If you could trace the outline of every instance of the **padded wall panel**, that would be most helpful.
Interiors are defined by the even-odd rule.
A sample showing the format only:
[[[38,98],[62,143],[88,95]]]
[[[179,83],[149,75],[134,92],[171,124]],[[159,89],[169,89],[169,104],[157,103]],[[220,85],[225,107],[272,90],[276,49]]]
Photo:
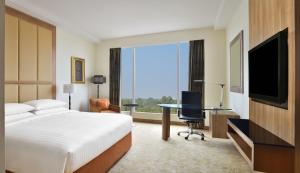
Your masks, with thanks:
[[[16,84],[5,84],[5,103],[18,103],[18,85]]]
[[[39,26],[38,29],[38,80],[40,81],[44,81],[51,82],[52,80],[52,46],[52,31],[50,30]]]
[[[14,17],[15,16],[7,15],[6,13],[5,18],[5,80],[8,81],[18,81],[18,18]]]
[[[52,99],[52,94],[53,96],[52,91],[53,93],[52,86],[51,84],[50,84],[48,85],[38,85],[38,99]]]
[[[38,99],[37,98],[37,85],[26,84],[22,84],[20,85],[19,86],[19,102],[24,102],[34,100]]]
[[[19,20],[19,81],[37,81],[37,25],[31,23],[23,20]]]

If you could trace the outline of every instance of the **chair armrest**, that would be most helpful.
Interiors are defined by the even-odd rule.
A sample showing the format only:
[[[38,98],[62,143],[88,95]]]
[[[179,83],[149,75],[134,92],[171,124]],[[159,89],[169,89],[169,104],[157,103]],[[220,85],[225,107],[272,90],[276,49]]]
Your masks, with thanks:
[[[97,106],[97,101],[94,99],[90,99],[89,104],[89,111],[92,112],[101,112],[102,111],[101,107]]]
[[[115,112],[120,113],[121,112],[120,107],[121,106],[115,105],[111,105],[110,104],[109,109]]]

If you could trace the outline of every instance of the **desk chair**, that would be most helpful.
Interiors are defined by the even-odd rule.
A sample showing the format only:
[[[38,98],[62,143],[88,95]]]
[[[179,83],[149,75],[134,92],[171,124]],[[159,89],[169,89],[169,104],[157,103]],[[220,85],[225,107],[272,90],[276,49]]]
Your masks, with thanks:
[[[178,132],[178,136],[180,136],[181,133],[185,133],[189,134],[184,138],[187,140],[188,140],[189,136],[195,134],[201,136],[201,140],[204,140],[204,134],[200,131],[195,131],[194,128],[195,125],[199,125],[201,121],[205,118],[205,114],[203,111],[201,101],[201,96],[200,92],[194,92],[186,91],[182,91],[182,106],[181,110],[178,111],[178,115],[179,119],[184,120],[188,126],[188,130]]]

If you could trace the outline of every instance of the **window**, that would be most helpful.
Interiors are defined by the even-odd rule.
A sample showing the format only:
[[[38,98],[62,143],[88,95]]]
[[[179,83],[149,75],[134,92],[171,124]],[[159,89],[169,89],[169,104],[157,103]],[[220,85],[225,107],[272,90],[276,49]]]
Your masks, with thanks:
[[[166,103],[171,103],[175,104],[180,102],[180,92],[188,89],[188,70],[189,60],[188,62],[189,46],[187,42],[185,43],[159,45],[138,47],[134,48],[122,48],[121,65],[121,101],[122,105],[126,103],[137,103],[136,112],[141,112],[160,113],[161,109],[157,104]],[[126,109],[122,107],[122,111]]]
[[[121,105],[131,103],[133,103],[133,61],[133,49],[131,48],[122,48],[121,51]],[[124,107],[122,107],[122,111],[125,111]]]

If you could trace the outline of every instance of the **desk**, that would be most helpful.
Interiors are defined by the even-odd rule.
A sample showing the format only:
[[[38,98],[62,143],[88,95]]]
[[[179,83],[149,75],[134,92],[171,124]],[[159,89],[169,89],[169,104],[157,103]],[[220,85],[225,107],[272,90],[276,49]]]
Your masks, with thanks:
[[[163,112],[162,117],[162,139],[166,141],[167,141],[170,135],[170,115],[171,109],[181,109],[181,104],[158,104],[162,109]],[[215,111],[217,113],[218,111],[225,110],[230,110],[232,109],[220,108],[204,108],[201,110],[205,111],[209,110],[211,111]]]
[[[210,111],[209,114],[209,132],[211,136],[211,137],[216,138],[228,138],[227,135],[227,120],[230,118],[239,118],[241,117],[234,112],[232,111],[220,111],[216,112],[214,111]]]

